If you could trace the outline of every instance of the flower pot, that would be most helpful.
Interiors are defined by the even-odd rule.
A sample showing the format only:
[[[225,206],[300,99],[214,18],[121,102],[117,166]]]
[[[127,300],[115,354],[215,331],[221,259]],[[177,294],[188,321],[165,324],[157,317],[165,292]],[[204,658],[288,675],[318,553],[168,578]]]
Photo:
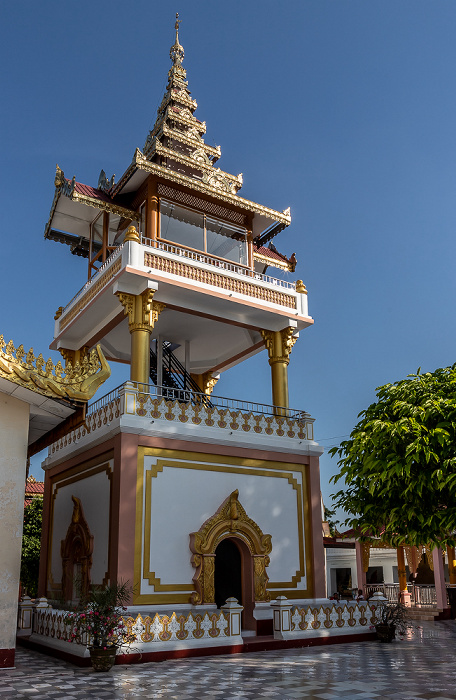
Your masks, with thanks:
[[[378,624],[375,626],[377,637],[381,642],[388,643],[392,642],[395,637],[395,632],[396,630],[394,625],[386,625]]]
[[[99,671],[106,672],[110,670],[115,663],[116,651],[116,647],[114,646],[104,648],[100,647],[89,647],[91,662],[92,666],[95,671]]]

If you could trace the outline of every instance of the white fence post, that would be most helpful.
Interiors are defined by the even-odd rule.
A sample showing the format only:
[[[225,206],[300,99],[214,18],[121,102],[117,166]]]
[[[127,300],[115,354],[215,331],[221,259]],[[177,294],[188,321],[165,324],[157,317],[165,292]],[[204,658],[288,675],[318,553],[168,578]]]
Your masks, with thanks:
[[[279,596],[275,601],[270,604],[273,610],[273,623],[274,639],[288,639],[291,632],[291,615],[292,605],[285,596]]]
[[[238,602],[236,598],[231,597],[226,600],[225,605],[221,606],[221,609],[229,621],[230,637],[239,637],[239,642],[242,643],[241,614],[244,608]]]
[[[34,605],[30,596],[24,595],[18,605],[18,627],[17,636],[29,636],[32,632]]]

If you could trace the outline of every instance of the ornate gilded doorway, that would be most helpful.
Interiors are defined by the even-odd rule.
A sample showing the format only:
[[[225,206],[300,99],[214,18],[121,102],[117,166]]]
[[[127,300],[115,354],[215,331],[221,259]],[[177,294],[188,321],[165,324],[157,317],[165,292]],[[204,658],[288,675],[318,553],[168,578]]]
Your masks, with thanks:
[[[269,564],[269,555],[272,549],[271,536],[263,533],[259,526],[249,517],[238,499],[239,493],[236,489],[221,505],[214,515],[203,523],[199,531],[190,534],[191,561],[196,570],[193,579],[195,590],[191,597],[192,604],[198,605],[219,602],[216,598],[215,576],[217,549],[222,542],[229,540],[232,545],[223,545],[221,559],[223,560],[223,550],[235,546],[238,550],[241,563],[241,597],[244,608],[244,626],[249,629],[254,623],[252,613],[256,602],[265,602],[271,600],[267,587],[268,577],[265,569]],[[225,595],[222,591],[216,595]]]

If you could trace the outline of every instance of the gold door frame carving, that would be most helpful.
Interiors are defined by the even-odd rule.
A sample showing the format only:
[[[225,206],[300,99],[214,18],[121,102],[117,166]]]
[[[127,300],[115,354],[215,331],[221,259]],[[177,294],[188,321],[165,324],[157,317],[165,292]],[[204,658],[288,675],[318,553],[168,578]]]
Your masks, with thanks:
[[[190,549],[192,553],[191,561],[192,565],[196,570],[193,579],[195,590],[191,596],[191,602],[196,605],[214,603],[215,599],[214,574],[215,568],[215,551],[218,545],[222,540],[230,537],[239,539],[245,543],[253,559],[254,591],[254,598],[256,602],[267,602],[271,599],[267,589],[268,577],[266,569],[270,561],[269,557],[272,547],[271,535],[264,534],[258,525],[248,517],[245,510],[238,499],[239,493],[236,488],[224,501],[214,515],[204,522],[199,531],[190,533]]]
[[[94,538],[91,533],[85,518],[81,502],[79,498],[72,496],[73,506],[72,521],[67,531],[65,539],[61,541],[62,575],[62,591],[64,600],[69,600],[73,599],[74,586],[75,582],[73,578],[73,566],[76,563],[81,565],[81,581],[77,582],[80,588],[79,595],[84,598],[88,595],[90,586],[90,572],[92,564],[93,544]]]

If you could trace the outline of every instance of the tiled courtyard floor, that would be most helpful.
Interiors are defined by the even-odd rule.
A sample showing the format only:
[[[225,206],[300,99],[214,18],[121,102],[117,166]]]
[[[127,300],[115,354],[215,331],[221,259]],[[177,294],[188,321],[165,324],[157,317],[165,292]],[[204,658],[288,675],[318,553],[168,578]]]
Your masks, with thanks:
[[[0,699],[79,700],[108,700],[120,698],[159,698],[163,700],[183,700],[278,699],[365,700],[381,698],[395,700],[456,700],[456,621],[439,622],[424,622],[405,639],[386,644],[374,641],[303,649],[177,660],[132,666],[117,666],[108,673],[96,673],[90,669],[82,669],[39,653],[17,648],[16,670],[0,671]]]

